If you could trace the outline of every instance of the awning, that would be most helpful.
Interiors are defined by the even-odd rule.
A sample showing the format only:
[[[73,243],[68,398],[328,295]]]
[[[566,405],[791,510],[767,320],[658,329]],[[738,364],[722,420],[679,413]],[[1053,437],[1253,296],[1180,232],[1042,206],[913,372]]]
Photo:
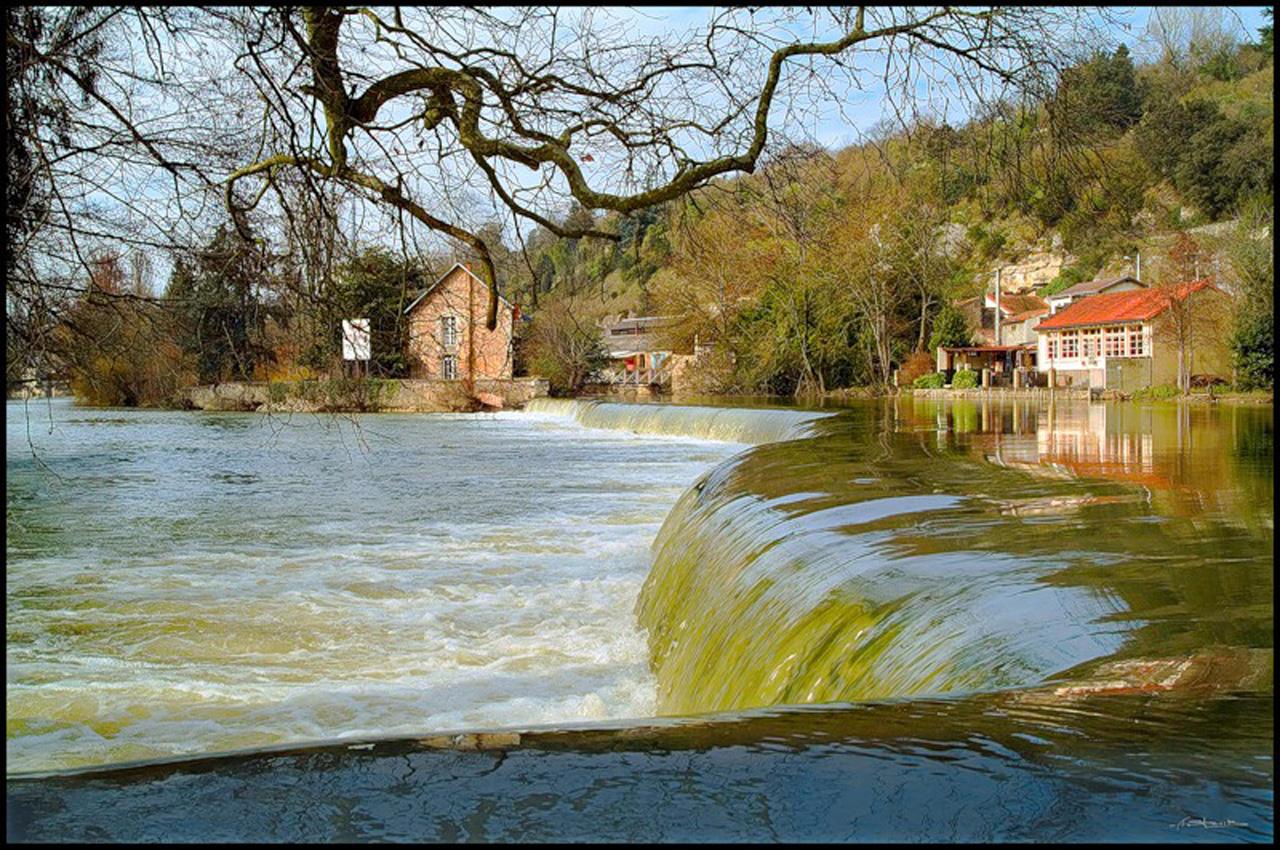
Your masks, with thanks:
[[[1004,353],[1036,347],[1032,342],[1027,344],[996,346],[973,346],[951,347],[942,346],[941,349],[949,353]]]

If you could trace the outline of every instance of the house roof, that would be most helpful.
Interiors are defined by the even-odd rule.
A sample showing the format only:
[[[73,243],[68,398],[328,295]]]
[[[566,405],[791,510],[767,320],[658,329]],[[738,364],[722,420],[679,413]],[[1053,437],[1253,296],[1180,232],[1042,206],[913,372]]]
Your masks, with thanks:
[[[469,267],[460,262],[456,262],[433,283],[425,289],[404,309],[403,314],[407,315],[431,292],[446,278],[457,269],[461,269],[487,289],[488,284],[472,272]],[[513,307],[510,301],[498,293],[499,299],[509,307]]]
[[[646,317],[632,317],[621,319],[606,326],[606,332],[612,335],[640,333],[650,331],[661,327],[671,322],[673,317],[661,316],[650,316]]]
[[[606,340],[609,358],[622,358],[644,353],[664,353],[669,352],[669,348],[659,343],[655,336],[650,334],[618,338],[611,341]]]
[[[1005,352],[1014,351],[1034,346],[1034,342],[1025,344],[997,345],[942,346],[939,347],[945,351],[954,353],[961,352],[970,353]]]
[[[1147,286],[1137,279],[1130,276],[1122,276],[1114,278],[1096,279],[1078,283],[1052,296],[1057,299],[1067,296],[1082,296],[1100,293],[1119,284],[1126,282],[1131,282],[1143,287]]]
[[[1035,310],[1048,308],[1048,303],[1043,299],[1033,294],[1011,294],[1002,292],[1000,298],[1000,307],[1002,315],[1006,316],[1025,313]],[[994,294],[986,293],[984,299],[984,306],[994,306]]]
[[[1138,290],[1092,295],[1075,302],[1036,326],[1035,330],[1049,330],[1080,326],[1146,321],[1161,313],[1170,305],[1170,295],[1163,290],[1146,288]],[[1207,278],[1179,285],[1171,297],[1181,300],[1191,293],[1213,285]]]
[[[1018,323],[1041,316],[1049,311],[1049,307],[1046,306],[1011,315],[1005,318],[1008,323]]]

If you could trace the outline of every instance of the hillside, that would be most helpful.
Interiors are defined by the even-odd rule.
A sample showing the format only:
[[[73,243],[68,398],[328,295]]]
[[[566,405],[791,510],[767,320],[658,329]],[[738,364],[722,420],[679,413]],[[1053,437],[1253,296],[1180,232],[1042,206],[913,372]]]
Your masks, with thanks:
[[[565,302],[591,321],[626,313],[678,316],[670,341],[676,351],[690,351],[694,338],[717,341],[723,361],[710,389],[789,392],[880,382],[914,350],[927,349],[935,319],[949,302],[981,293],[1000,268],[1004,290],[1050,294],[1095,276],[1133,273],[1140,256],[1144,280],[1166,273],[1164,259],[1178,234],[1187,233],[1202,254],[1203,267],[1239,289],[1242,234],[1269,226],[1274,182],[1273,61],[1269,40],[1136,67],[1126,48],[1097,54],[1067,70],[1053,94],[1036,104],[993,104],[982,116],[961,127],[921,123],[865,144],[832,152],[814,148],[785,150],[755,174],[720,182],[670,206],[630,218],[604,217],[595,223],[622,236],[617,244],[559,239],[538,231],[503,269],[535,316],[547,302]],[[1271,272],[1261,285],[1270,299]]]

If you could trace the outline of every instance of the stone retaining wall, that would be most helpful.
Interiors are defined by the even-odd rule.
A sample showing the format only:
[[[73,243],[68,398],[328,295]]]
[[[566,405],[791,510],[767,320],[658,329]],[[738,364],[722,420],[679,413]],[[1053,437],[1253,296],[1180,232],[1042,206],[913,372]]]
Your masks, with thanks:
[[[375,379],[368,381],[238,382],[191,387],[183,391],[183,399],[192,409],[234,411],[269,410],[308,412],[331,411],[428,412],[449,412],[483,409],[506,409],[523,407],[530,399],[548,395],[548,382],[542,378],[477,379],[474,396],[470,394],[465,382],[427,379]]]

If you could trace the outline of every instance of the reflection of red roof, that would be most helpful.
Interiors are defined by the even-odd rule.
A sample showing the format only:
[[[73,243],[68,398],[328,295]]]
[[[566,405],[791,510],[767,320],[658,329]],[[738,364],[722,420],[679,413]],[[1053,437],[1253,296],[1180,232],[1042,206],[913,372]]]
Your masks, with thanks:
[[[1049,453],[1041,457],[1041,461],[1053,463],[1066,468],[1081,477],[1123,481],[1139,484],[1155,490],[1165,490],[1174,489],[1176,485],[1170,478],[1155,471],[1146,471],[1134,468],[1129,464],[1118,461],[1088,460],[1076,459],[1068,455],[1056,453]]]
[[[1113,323],[1146,321],[1161,313],[1170,305],[1170,293],[1160,289],[1144,289],[1132,291],[1097,294],[1080,300],[1063,309],[1036,326],[1036,330],[1049,330],[1069,327]],[[1191,293],[1212,285],[1207,278],[1193,282],[1179,285],[1171,295],[1180,301]]]

